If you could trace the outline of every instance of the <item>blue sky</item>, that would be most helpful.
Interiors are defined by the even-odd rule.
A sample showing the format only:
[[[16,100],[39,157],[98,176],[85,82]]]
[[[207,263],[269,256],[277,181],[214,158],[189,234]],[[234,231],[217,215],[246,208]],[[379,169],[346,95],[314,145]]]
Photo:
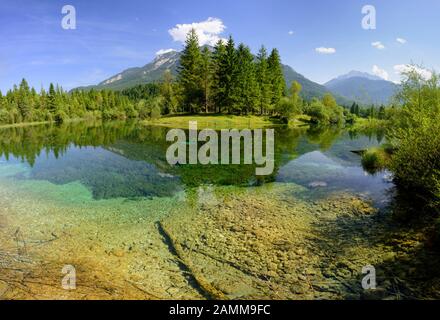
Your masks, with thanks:
[[[67,89],[82,85],[95,84],[129,67],[141,66],[151,61],[160,49],[181,49],[180,34],[188,26],[182,25],[194,23],[206,37],[207,41],[232,34],[236,41],[248,44],[255,53],[262,44],[269,48],[279,48],[284,63],[316,82],[323,83],[334,77],[352,70],[373,72],[373,66],[376,73],[395,82],[401,77],[395,72],[403,65],[412,62],[423,64],[425,68],[440,70],[440,44],[439,40],[440,20],[440,0],[364,0],[274,0],[270,1],[248,0],[147,1],[135,0],[114,1],[2,0],[0,4],[0,89],[4,92],[24,77],[38,89],[42,86],[47,87],[50,82],[58,83]],[[364,5],[374,5],[377,12],[377,30],[364,30],[361,26],[362,15],[361,10]],[[61,8],[68,3],[76,8],[77,30],[64,30],[61,26],[62,15]],[[318,53],[317,48],[327,48],[320,51],[335,52],[331,54]],[[174,29],[174,39],[168,30]]]

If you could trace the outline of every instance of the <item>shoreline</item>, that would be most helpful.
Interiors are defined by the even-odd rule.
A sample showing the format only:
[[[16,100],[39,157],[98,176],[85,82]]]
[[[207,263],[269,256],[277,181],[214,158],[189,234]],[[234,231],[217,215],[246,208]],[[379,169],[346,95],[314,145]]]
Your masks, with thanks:
[[[2,129],[17,128],[35,126],[37,126],[45,124],[54,124],[57,122],[53,121],[38,121],[36,122],[25,122],[12,124],[0,125],[0,130]],[[80,118],[75,118],[73,119],[69,119],[64,121],[64,123],[72,123],[84,121],[96,121],[100,119]]]
[[[299,126],[307,124],[296,118],[287,124],[279,122],[277,119],[272,119],[268,116],[254,116],[256,115],[245,116],[237,115],[199,114],[193,115],[177,115],[169,116],[157,119],[141,120],[140,123],[144,125],[148,125],[179,129],[188,129],[189,121],[197,121],[199,129],[205,129],[209,128],[216,129],[245,129],[249,128],[253,129],[280,126]]]

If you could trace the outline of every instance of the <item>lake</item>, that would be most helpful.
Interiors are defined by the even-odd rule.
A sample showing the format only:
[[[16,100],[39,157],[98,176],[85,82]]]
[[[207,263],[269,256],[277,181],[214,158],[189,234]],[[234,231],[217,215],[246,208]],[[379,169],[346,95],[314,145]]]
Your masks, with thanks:
[[[7,297],[19,297],[171,299],[225,298],[238,299],[360,299],[379,296],[409,298],[430,294],[423,291],[423,282],[413,283],[415,267],[424,261],[425,253],[418,252],[418,259],[407,263],[420,243],[415,230],[404,230],[405,237],[388,235],[402,227],[391,223],[389,209],[395,202],[395,188],[387,171],[372,176],[363,170],[357,152],[385,141],[383,131],[367,135],[335,127],[317,128],[275,127],[275,169],[271,176],[255,176],[255,165],[168,165],[166,151],[170,144],[165,138],[168,128],[121,122],[99,123],[77,122],[59,126],[45,125],[0,129],[0,253],[3,258],[0,268],[0,293]],[[382,287],[374,295],[362,288],[362,268],[367,265],[375,265]],[[61,288],[62,270],[68,264],[76,269],[77,289],[71,291]]]

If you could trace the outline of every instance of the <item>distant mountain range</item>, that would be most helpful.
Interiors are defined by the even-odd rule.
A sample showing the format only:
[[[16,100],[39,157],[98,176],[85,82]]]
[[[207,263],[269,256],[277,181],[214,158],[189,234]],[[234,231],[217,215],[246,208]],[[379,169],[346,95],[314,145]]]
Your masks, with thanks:
[[[373,75],[356,71],[352,71],[347,74],[338,77],[324,84],[325,87],[332,92],[354,101],[362,105],[369,105],[373,104],[378,105],[383,104],[387,104],[396,93],[400,87],[394,83]]]
[[[299,82],[302,86],[302,97],[310,101],[313,97],[322,98],[326,92],[332,93],[339,104],[349,106],[355,101],[361,104],[367,104],[379,102],[384,103],[393,93],[397,87],[394,83],[386,81],[372,75],[353,71],[346,75],[334,79],[323,85],[313,82],[297,72],[287,65],[283,65],[283,72],[288,86],[294,81]],[[102,89],[120,90],[137,85],[160,81],[165,71],[169,70],[176,76],[181,54],[182,53],[176,51],[172,51],[157,56],[153,61],[142,67],[131,68],[123,71],[107,79],[96,85],[75,88],[79,90]]]

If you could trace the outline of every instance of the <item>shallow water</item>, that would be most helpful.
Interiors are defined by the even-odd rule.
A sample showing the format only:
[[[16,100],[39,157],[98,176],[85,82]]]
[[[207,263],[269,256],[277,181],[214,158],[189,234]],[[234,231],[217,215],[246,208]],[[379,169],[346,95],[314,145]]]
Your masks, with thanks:
[[[184,189],[208,184],[245,186],[252,185],[260,185],[265,182],[289,182],[302,185],[311,189],[322,188],[328,191],[343,190],[350,190],[369,197],[377,203],[384,202],[383,194],[391,185],[385,180],[385,172],[374,176],[369,175],[361,168],[359,156],[351,152],[379,144],[377,137],[351,136],[347,133],[334,128],[327,128],[320,131],[303,129],[277,128],[275,136],[275,170],[272,175],[265,177],[256,177],[254,165],[242,165],[214,166],[190,165],[177,167],[168,165],[165,156],[169,144],[165,139],[167,128],[145,127],[134,124],[112,123],[97,125],[80,123],[61,127],[45,126],[5,129],[1,131],[2,141],[0,147],[0,175],[8,175],[18,185],[20,180],[40,180],[62,185],[77,181],[87,187],[96,199],[148,197],[168,197]]]
[[[110,298],[163,299],[235,298],[328,299],[362,298],[360,282],[362,266],[374,263],[387,266],[381,273],[385,275],[402,248],[388,243],[388,220],[383,215],[392,199],[393,187],[386,172],[371,176],[361,168],[359,156],[352,152],[380,144],[383,138],[380,133],[372,136],[358,135],[335,128],[312,129],[276,127],[275,132],[275,169],[272,175],[264,177],[255,176],[255,165],[205,166],[196,165],[170,166],[166,160],[166,128],[142,126],[136,123],[74,123],[58,127],[49,125],[4,129],[0,131],[0,254],[4,257],[0,269],[0,294],[7,298]],[[76,292],[67,292],[59,286],[60,269],[67,264],[76,266],[80,281]],[[405,256],[420,244],[417,233],[410,233]],[[396,283],[389,283],[381,294],[395,296]],[[410,271],[405,269],[399,279],[404,279]],[[418,294],[411,291],[406,295],[413,297]]]

